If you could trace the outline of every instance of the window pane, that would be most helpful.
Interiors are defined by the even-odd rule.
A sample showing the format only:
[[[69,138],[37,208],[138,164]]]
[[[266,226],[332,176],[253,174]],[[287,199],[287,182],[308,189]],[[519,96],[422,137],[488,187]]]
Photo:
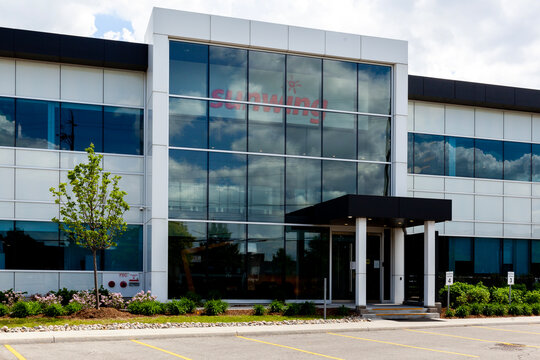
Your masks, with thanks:
[[[12,249],[9,247],[15,239],[13,238],[14,222],[12,221],[0,221],[0,269],[6,269],[6,258]]]
[[[142,225],[128,225],[126,231],[116,240],[117,246],[109,248],[103,252],[103,270],[108,271],[143,271],[143,229]]]
[[[390,141],[390,137],[391,125],[390,118],[377,117],[371,116],[358,116],[358,160],[385,161],[390,161],[390,150],[391,146]]]
[[[503,142],[504,154],[504,179],[508,180],[531,181],[531,144],[512,142]]]
[[[84,151],[93,142],[96,152],[103,152],[103,110],[102,106],[63,103],[61,106],[60,131],[60,146],[62,150],[67,150]]]
[[[74,237],[69,237],[65,232],[61,231],[60,234],[60,246],[63,248],[64,270],[93,270],[93,257],[91,251],[76,244]],[[102,263],[102,252],[98,252],[96,258],[97,265],[99,270],[103,270]]]
[[[391,69],[389,66],[385,66],[366,64],[358,64],[358,111],[362,112],[382,114],[390,114],[391,108]]]
[[[247,82],[247,51],[243,50],[216,46],[210,46],[209,50],[210,68],[210,97],[220,99],[237,100],[241,101],[246,100]],[[229,104],[239,109],[245,105],[237,104]]]
[[[218,153],[209,153],[209,219],[222,220],[246,220],[246,188],[247,166],[247,159],[246,155],[242,155]]]
[[[540,263],[540,240],[532,240],[531,243],[531,262],[534,263]]]
[[[506,264],[512,265],[513,263],[513,241],[510,239],[504,239],[503,242],[503,264],[508,265]],[[512,268],[510,268],[511,272]]]
[[[254,51],[249,51],[249,96],[248,101],[275,104],[284,104],[285,88],[285,55]]]
[[[500,256],[500,239],[475,238],[474,243],[474,258],[474,272],[481,274],[498,274],[500,271],[500,266],[499,262]]]
[[[248,225],[247,262],[247,297],[253,299],[264,299],[283,298],[282,281],[284,270],[284,266],[287,261],[284,249],[283,226],[255,225]]]
[[[323,186],[322,201],[326,201],[348,194],[356,194],[356,164],[353,162],[327,161],[323,161],[323,169],[322,180]]]
[[[390,174],[390,165],[385,164],[358,163],[358,194],[365,195],[374,195],[387,196],[388,194]]]
[[[16,99],[16,125],[17,129],[16,136],[16,147],[24,147],[50,149],[58,149],[59,119],[59,103],[55,102],[38,101],[32,100]]]
[[[320,107],[321,83],[321,60],[317,59],[297,56],[287,56],[287,104],[296,106],[307,107]],[[293,109],[287,109],[287,127],[286,150],[287,154],[316,156],[320,156],[321,152],[321,141],[320,112],[307,110]]]
[[[503,171],[503,143],[499,141],[475,139],[475,177],[480,178],[502,179]]]
[[[472,253],[471,238],[458,238],[450,237],[449,240],[449,270],[454,271],[460,274],[468,274],[472,269],[471,265],[472,257]]]
[[[455,137],[446,137],[445,146],[445,175],[451,176],[470,177],[474,177],[474,139]]]
[[[414,163],[414,134],[412,133],[408,133],[408,152],[407,171],[409,173],[413,173]]]
[[[532,181],[539,182],[540,182],[540,145],[538,144],[532,144]]]
[[[169,145],[171,146],[201,148],[207,148],[208,141],[208,137],[207,105],[207,101],[190,100],[174,98],[169,98]]]
[[[193,292],[201,296],[206,295],[205,275],[206,271],[203,262],[203,255],[207,244],[206,227],[206,223],[173,222],[169,222],[168,237],[168,298],[179,298],[185,295],[189,291]]]
[[[169,217],[180,219],[184,218],[199,219],[206,219],[207,213],[207,153],[203,152],[175,150],[169,150]]]
[[[104,107],[104,152],[109,153],[114,153],[138,155],[143,155],[143,110],[137,109],[110,107]]]
[[[529,251],[528,240],[514,240],[514,270],[517,275],[527,275],[529,272]]]
[[[357,63],[329,60],[323,60],[323,108],[337,109],[339,110],[356,111],[357,107],[357,85],[356,81],[357,75]]]
[[[170,58],[169,90],[171,94],[207,97],[207,90],[208,52],[208,45],[192,44],[174,41],[170,41]]]
[[[257,152],[283,154],[284,152],[285,130],[284,121],[285,109],[279,108],[265,107],[249,105],[249,120],[248,124],[249,128],[248,132],[249,136],[248,147],[250,152]]]
[[[216,149],[242,151],[246,151],[246,130],[247,126],[245,105],[217,102],[210,103],[209,138],[209,148]]]
[[[321,160],[304,159],[286,158],[286,213],[317,204],[321,201]]]
[[[15,100],[8,98],[0,98],[0,146],[14,146],[15,142]]]
[[[414,173],[419,174],[444,175],[444,136],[432,135],[414,134]]]
[[[328,113],[323,113],[323,157],[329,157],[351,159],[356,159],[356,116],[352,115],[326,112]]]
[[[306,299],[320,299],[324,297],[322,292],[324,279],[329,277],[328,271],[329,265],[329,233],[328,229],[290,227],[286,227],[286,259],[285,263],[286,273],[285,279],[286,279],[285,289],[287,298]]]
[[[284,217],[284,159],[275,157],[250,155],[248,158],[248,217],[249,221],[267,221],[282,222]]]

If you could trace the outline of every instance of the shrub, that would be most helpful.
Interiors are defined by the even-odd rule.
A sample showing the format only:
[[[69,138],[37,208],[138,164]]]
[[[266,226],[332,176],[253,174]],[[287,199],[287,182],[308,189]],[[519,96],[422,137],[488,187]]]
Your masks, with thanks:
[[[213,299],[215,300],[208,300],[204,305],[204,314],[207,315],[218,315],[223,314],[227,310],[229,305],[225,302],[221,300]]]
[[[470,307],[467,305],[461,305],[457,307],[455,312],[456,316],[462,318],[467,317],[470,313]]]
[[[131,302],[127,307],[128,311],[133,314],[150,316],[158,314],[163,313],[163,307],[161,303],[157,301],[153,300],[149,301],[138,302],[140,301]]]
[[[70,315],[82,310],[83,308],[83,307],[80,303],[76,302],[71,302],[63,308],[66,314]]]
[[[40,303],[42,309],[45,310],[49,305],[56,304],[61,304],[62,300],[62,297],[60,297],[52,293],[48,293],[47,295],[43,296],[41,296],[37,294],[32,296],[31,299],[36,302]]]
[[[47,306],[44,311],[44,314],[49,317],[55,317],[60,316],[64,314],[64,310],[61,305],[62,304],[55,303]]]
[[[518,288],[519,289],[514,289],[514,287],[512,287],[512,292],[511,296],[512,300],[512,303],[521,304],[524,302],[524,295],[525,291],[522,290]],[[508,294],[508,288],[506,288],[507,292]],[[524,283],[519,285],[523,285],[524,287]]]
[[[454,317],[456,315],[454,310],[450,308],[447,308],[445,313],[445,317],[450,318]]]
[[[481,315],[483,311],[484,306],[488,304],[486,304],[474,303],[470,305],[470,314],[473,315]]]
[[[517,290],[521,291],[523,293],[527,291],[527,289],[526,284],[522,283],[518,284],[516,284],[512,285],[512,291]]]
[[[257,304],[253,306],[253,314],[257,316],[260,316],[265,315],[266,311],[265,307],[263,305]]]
[[[287,316],[295,316],[299,314],[300,313],[301,305],[298,303],[291,303],[287,304],[284,311],[284,315]]]
[[[40,303],[33,301],[26,302],[24,301],[19,301],[14,304],[11,310],[11,316],[13,317],[22,318],[39,314],[42,311]]]
[[[73,296],[73,295],[77,293],[77,291],[73,290],[69,290],[65,287],[61,289],[55,292],[55,291],[48,292],[62,298],[61,303],[64,306],[68,305]]]
[[[0,291],[0,302],[8,306],[11,306],[20,301],[24,301],[24,294],[26,294],[26,292],[15,291],[12,289],[11,289],[4,291]]]
[[[533,283],[532,288],[533,292],[535,290],[540,290],[540,282],[535,282],[536,283]]]
[[[171,314],[172,315],[183,315],[189,312],[192,312],[193,310],[187,306],[185,302],[184,303],[181,298],[181,300],[173,300],[170,302],[166,304],[165,303],[167,312]],[[193,303],[190,299],[186,299],[188,302]]]
[[[9,313],[9,309],[7,305],[3,304],[0,304],[0,316],[4,316],[8,314]]]
[[[521,304],[522,308],[522,315],[529,316],[533,315],[532,314],[532,309],[531,305],[527,304]]]
[[[270,304],[268,308],[270,313],[280,313],[284,312],[285,308],[286,307],[284,303],[278,300],[273,300]]]
[[[534,291],[529,291],[524,294],[524,301],[529,304],[533,304],[540,303],[540,290],[532,290]]]
[[[80,291],[74,294],[71,298],[70,303],[77,303],[81,305],[81,309],[95,308],[95,294],[90,293],[88,290],[83,290],[85,291]]]
[[[110,292],[107,294],[100,294],[100,300],[101,304],[107,307],[109,307],[117,309],[121,309],[125,308],[125,302],[123,297],[121,293],[116,293]]]
[[[467,290],[466,294],[468,303],[488,303],[490,298],[490,294],[488,288],[486,287],[480,282],[475,286]]]
[[[316,314],[316,307],[314,303],[314,302],[307,301],[301,304],[300,305],[299,315],[306,315],[311,316]]]
[[[491,299],[492,303],[501,304],[508,304],[508,288],[502,288],[492,287],[491,289],[490,287]]]
[[[461,282],[456,282],[450,286],[450,304],[446,304],[447,307],[452,307],[458,304],[458,299],[460,297],[459,304],[464,304],[468,301],[466,295],[468,290],[474,287],[473,285]],[[447,289],[448,288],[444,287],[440,289],[439,294],[440,297],[445,303],[447,298]]]
[[[493,311],[494,315],[498,316],[502,316],[506,315],[508,310],[506,306],[501,304],[493,304]]]
[[[486,316],[493,316],[494,314],[494,304],[484,304],[483,308],[482,309],[482,314]]]
[[[192,301],[197,305],[195,306],[202,306],[202,300],[201,296],[194,292],[190,291],[187,291],[184,297]]]
[[[339,316],[349,316],[350,314],[350,310],[347,306],[343,305],[342,305],[336,309],[336,314]]]
[[[535,315],[540,315],[540,303],[535,303],[537,304],[532,304],[531,307],[532,313]]]
[[[512,303],[508,308],[508,314],[518,316],[518,315],[522,315],[523,311],[523,307],[522,305],[517,303]]]
[[[142,289],[141,291],[131,298],[131,300],[127,302],[128,306],[133,303],[137,302],[139,303],[156,301],[157,297],[158,296],[151,295],[151,291],[149,290],[145,293]]]

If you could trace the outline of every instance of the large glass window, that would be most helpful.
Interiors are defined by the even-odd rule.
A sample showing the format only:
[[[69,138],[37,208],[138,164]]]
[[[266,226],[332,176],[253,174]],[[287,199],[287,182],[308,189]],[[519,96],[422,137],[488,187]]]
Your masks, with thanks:
[[[169,150],[169,217],[179,219],[185,218],[196,219],[206,219],[207,213],[207,153],[194,151]]]
[[[247,126],[245,105],[237,106],[230,106],[235,104],[216,102],[211,102],[210,107],[209,132],[209,148],[214,149],[242,151],[246,151],[247,141]]]
[[[445,146],[445,175],[449,176],[472,177],[474,176],[474,139],[469,138],[451,137],[446,137]]]
[[[248,151],[255,152],[284,154],[285,132],[285,109],[279,108],[265,107],[250,105],[249,110],[248,135],[249,133],[248,146]]]
[[[356,159],[356,115],[344,114],[327,112],[323,114],[323,157],[341,158],[350,159]]]
[[[58,149],[59,119],[60,107],[58,102],[39,101],[35,100],[16,99],[16,125],[17,129],[16,134],[16,146],[20,147],[24,147],[48,149]]]
[[[0,146],[14,146],[15,142],[15,103],[14,99],[8,98],[0,98]]]
[[[286,245],[285,290],[287,298],[308,299],[319,299],[323,297],[322,292],[324,278],[328,278],[329,260],[329,233],[328,229],[293,227],[286,227]]]
[[[139,155],[143,154],[143,109],[136,109],[113,107],[104,107],[104,152],[113,153]]]
[[[114,241],[118,244],[115,246],[103,251],[103,266],[102,268],[108,271],[143,271],[143,227],[140,225],[128,225],[125,232]]]
[[[357,107],[357,63],[329,60],[323,60],[323,108],[327,108],[350,111],[356,111]]]
[[[535,275],[536,276],[540,275],[540,240],[531,240],[531,273]]]
[[[514,270],[517,275],[527,275],[529,272],[529,245],[527,240],[514,240]]]
[[[531,144],[512,142],[503,142],[504,158],[504,179],[508,180],[531,181]]]
[[[372,195],[387,196],[389,192],[388,188],[390,181],[390,168],[388,164],[360,163],[358,163],[358,189],[357,187],[358,194],[365,195]]]
[[[285,88],[285,55],[255,51],[249,51],[249,96],[248,100],[252,102],[276,104],[284,104]],[[254,110],[258,111],[259,107],[255,105]]]
[[[381,114],[391,114],[391,67],[387,66],[374,65],[370,64],[358,64],[358,111],[361,112]]]
[[[480,238],[475,238],[474,243],[474,272],[484,274],[498,274],[500,271],[500,239]]]
[[[414,173],[419,174],[440,175],[444,175],[444,136],[432,135],[414,134]]]
[[[499,141],[476,139],[475,142],[475,177],[481,178],[502,179],[503,177],[503,143]]]
[[[284,182],[285,162],[283,158],[275,157],[250,155],[248,158],[248,221],[267,221],[282,222],[284,215]]]
[[[200,148],[207,148],[208,142],[207,101],[181,99],[177,98],[170,98],[169,103],[169,146]]]
[[[286,213],[317,204],[321,201],[321,160],[290,158],[286,158]]]
[[[61,105],[60,130],[60,149],[67,150],[84,151],[92,142],[96,152],[103,152],[103,107],[93,105],[73,104],[65,103]]]
[[[219,99],[236,100],[241,101],[246,100],[247,84],[247,51],[245,50],[214,46],[210,46],[209,53],[210,64],[209,68],[210,74],[210,97]],[[226,105],[232,108],[241,109],[245,105],[232,103]]]
[[[15,240],[10,238],[13,238],[14,223],[13,221],[0,221],[0,269],[6,269],[6,256],[11,249],[9,247],[11,241],[11,243]]]
[[[206,97],[208,92],[207,90],[208,78],[208,45],[194,44],[174,41],[170,41],[170,58],[169,69],[169,90],[171,94]]]
[[[208,192],[209,200],[209,219],[222,220],[246,220],[246,188],[247,166],[247,159],[246,155],[218,153],[209,153],[209,187]]]
[[[408,173],[414,173],[413,169],[414,167],[414,134],[412,133],[408,133],[408,151],[407,155],[408,155],[407,165],[407,169]]]
[[[50,222],[37,222],[17,221],[15,224],[15,231],[9,234],[4,240],[4,247],[6,254],[6,269],[50,270],[64,270],[63,249],[60,245],[58,225]]]
[[[247,298],[260,298],[264,299],[283,298],[284,296],[282,288],[284,270],[289,263],[293,262],[285,256],[283,226],[255,225],[248,225],[247,260]]]
[[[391,145],[390,141],[391,123],[390,118],[369,116],[358,116],[358,160],[385,161],[390,161],[390,151]]]
[[[539,182],[540,182],[540,144],[532,144],[532,181]]]
[[[352,162],[347,162],[326,160],[322,162],[322,184],[323,188],[322,193],[322,201],[330,200],[348,194],[356,194],[356,163]]]
[[[464,238],[451,237],[449,240],[449,270],[454,271],[458,274],[469,274],[473,271],[472,264],[472,242],[471,238]]]
[[[320,112],[316,111],[310,112],[317,115],[310,119],[309,113],[304,120],[297,115],[287,114],[286,143],[286,153],[291,155],[320,156],[321,154],[321,128],[319,118],[318,120]],[[292,113],[295,110],[291,110]]]

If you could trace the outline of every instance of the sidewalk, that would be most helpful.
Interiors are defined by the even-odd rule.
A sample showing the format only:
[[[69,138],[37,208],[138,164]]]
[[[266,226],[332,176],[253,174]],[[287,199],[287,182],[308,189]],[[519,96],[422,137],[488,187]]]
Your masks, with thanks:
[[[235,335],[248,336],[283,334],[305,334],[331,332],[372,331],[423,328],[455,327],[466,326],[480,326],[532,324],[540,324],[540,316],[533,316],[529,317],[484,318],[466,319],[437,319],[422,321],[405,321],[377,320],[370,322],[323,324],[294,325],[244,326],[217,327],[203,328],[146,329],[134,330],[100,330],[40,332],[14,333],[0,333],[0,344],[41,343],[70,342],[143,339],[190,337],[237,336]]]

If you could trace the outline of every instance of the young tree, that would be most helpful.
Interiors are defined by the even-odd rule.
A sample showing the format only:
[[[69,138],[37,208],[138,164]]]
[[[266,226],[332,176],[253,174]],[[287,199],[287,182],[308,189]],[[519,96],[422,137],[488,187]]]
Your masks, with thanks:
[[[104,250],[116,245],[115,238],[124,232],[127,226],[123,218],[124,212],[130,209],[124,198],[127,193],[119,189],[118,184],[121,176],[113,176],[108,172],[104,172],[100,165],[103,155],[94,154],[94,144],[86,149],[87,155],[87,163],[80,163],[72,170],[68,172],[68,178],[71,191],[68,191],[68,183],[60,183],[58,189],[50,188],[55,198],[55,202],[60,205],[60,220],[55,217],[51,220],[59,225],[61,230],[76,241],[78,245],[91,250],[93,258],[94,279],[96,302],[96,308],[99,309],[99,293],[97,277],[97,267],[96,256],[98,250]]]

